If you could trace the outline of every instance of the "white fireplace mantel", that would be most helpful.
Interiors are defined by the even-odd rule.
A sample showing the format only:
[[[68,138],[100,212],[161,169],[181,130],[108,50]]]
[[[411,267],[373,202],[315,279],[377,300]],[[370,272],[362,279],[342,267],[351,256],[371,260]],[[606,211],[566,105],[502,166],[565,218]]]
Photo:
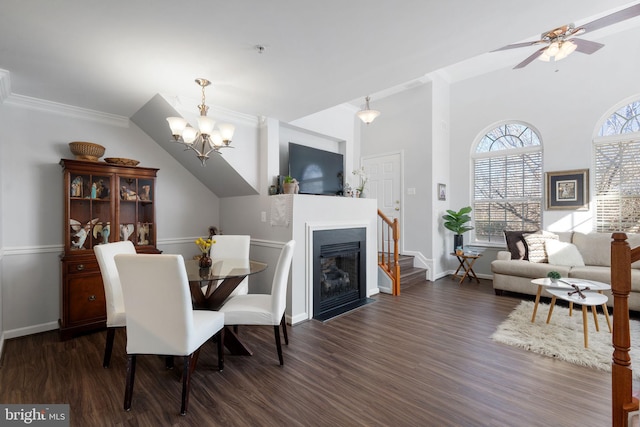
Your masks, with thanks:
[[[341,197],[302,195],[272,195],[272,218],[275,209],[279,210],[278,223],[271,226],[284,227],[291,230],[291,238],[297,241],[293,259],[291,275],[291,285],[288,290],[288,299],[287,304],[292,325],[312,319],[313,314],[312,285],[313,265],[312,261],[313,249],[313,231],[321,230],[362,227],[366,228],[366,255],[367,297],[378,293],[376,251],[377,253],[377,201],[373,199],[360,199]]]

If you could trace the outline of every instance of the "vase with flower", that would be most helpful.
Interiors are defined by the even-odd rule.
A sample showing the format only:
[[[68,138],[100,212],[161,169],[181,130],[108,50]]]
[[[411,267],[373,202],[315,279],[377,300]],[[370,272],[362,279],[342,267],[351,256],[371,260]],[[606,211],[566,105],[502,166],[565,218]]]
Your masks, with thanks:
[[[365,169],[363,165],[362,167],[353,171],[353,175],[355,175],[359,177],[359,184],[355,189],[355,193],[356,197],[361,198],[365,198],[365,194],[364,192],[365,186],[368,180],[368,177],[365,171]]]
[[[201,252],[201,255],[199,259],[199,268],[208,268],[212,266],[211,251],[212,246],[216,241],[210,238],[204,239],[200,237],[195,242]]]

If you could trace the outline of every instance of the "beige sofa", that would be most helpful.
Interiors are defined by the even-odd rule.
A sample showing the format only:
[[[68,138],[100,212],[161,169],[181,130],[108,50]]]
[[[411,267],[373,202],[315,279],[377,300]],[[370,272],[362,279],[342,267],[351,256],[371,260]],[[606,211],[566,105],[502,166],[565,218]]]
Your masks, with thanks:
[[[557,271],[563,277],[593,280],[610,284],[611,238],[611,233],[554,232],[553,240],[567,246],[571,243],[575,248],[566,248],[575,251],[576,248],[582,258],[584,265],[574,259],[565,260],[550,256],[547,260],[538,260],[515,259],[511,251],[500,251],[491,265],[493,276],[493,286],[497,295],[501,295],[503,291],[508,291],[522,294],[535,295],[538,287],[530,283],[532,279],[546,277],[550,271]],[[629,299],[629,310],[640,311],[640,261],[632,264],[632,287]],[[640,245],[640,234],[634,234],[628,233],[628,242],[632,248]],[[610,307],[613,300],[608,291]]]

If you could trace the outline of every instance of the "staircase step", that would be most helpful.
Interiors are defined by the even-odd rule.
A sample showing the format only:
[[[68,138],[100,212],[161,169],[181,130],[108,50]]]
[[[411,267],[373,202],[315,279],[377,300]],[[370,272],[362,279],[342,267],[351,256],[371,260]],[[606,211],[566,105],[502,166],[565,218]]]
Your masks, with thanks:
[[[410,282],[417,279],[424,279],[427,270],[423,268],[413,267],[405,269],[401,269],[400,280],[401,286]]]

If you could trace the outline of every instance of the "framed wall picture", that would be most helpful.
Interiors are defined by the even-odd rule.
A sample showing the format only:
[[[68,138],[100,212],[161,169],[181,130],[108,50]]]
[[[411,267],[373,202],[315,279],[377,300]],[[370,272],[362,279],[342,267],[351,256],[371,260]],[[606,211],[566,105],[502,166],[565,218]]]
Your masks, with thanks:
[[[547,210],[584,210],[588,209],[589,196],[588,192],[589,184],[589,169],[583,169],[581,170],[576,170],[556,172],[548,172],[545,174],[546,180],[546,192]]]
[[[438,186],[438,200],[442,200],[442,201],[446,200],[446,184],[439,183]]]

